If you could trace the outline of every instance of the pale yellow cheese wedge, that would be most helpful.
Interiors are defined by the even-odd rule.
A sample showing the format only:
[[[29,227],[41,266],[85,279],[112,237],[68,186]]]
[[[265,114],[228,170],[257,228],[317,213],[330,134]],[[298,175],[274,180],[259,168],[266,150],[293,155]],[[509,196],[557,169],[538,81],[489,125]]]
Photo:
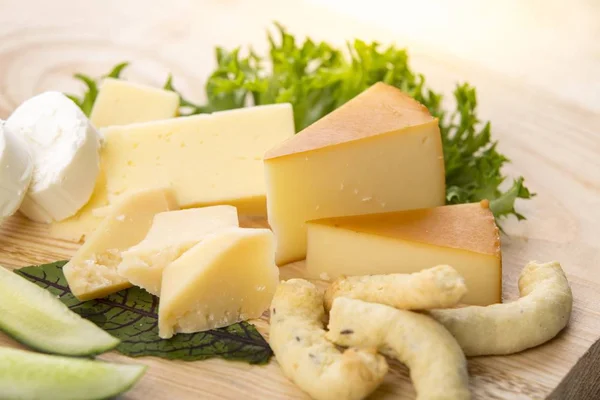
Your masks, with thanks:
[[[328,280],[344,276],[402,273],[413,273],[441,264],[450,265],[463,277],[468,291],[461,302],[466,304],[485,305],[501,302],[502,275],[499,231],[487,201],[483,202],[397,212],[333,218],[312,221],[308,223],[308,252],[306,262],[307,275],[312,278]]]
[[[114,126],[103,130],[105,141],[102,156],[109,198],[144,188],[169,186],[173,188],[179,205],[183,208],[223,204],[236,206],[241,214],[265,215],[265,182],[262,159],[266,150],[295,134],[291,104],[275,104],[172,119],[124,126]]]
[[[179,106],[179,97],[177,93],[144,85],[107,77],[103,82],[91,113],[90,120],[95,127],[100,128],[115,125],[120,125],[157,120],[176,117]]]
[[[107,211],[108,201],[103,170],[102,165],[96,183],[94,190],[90,199],[86,205],[73,216],[61,221],[53,222],[50,226],[50,235],[55,238],[67,240],[75,242],[80,242],[86,236],[95,230],[106,215],[96,211],[103,209]]]
[[[260,317],[269,306],[279,280],[279,271],[274,261],[274,240],[271,230],[232,228],[207,237],[164,269],[159,310],[159,337],[168,338],[179,332],[187,333],[203,331],[226,326],[245,320]]]
[[[127,249],[143,240],[151,226],[154,215],[158,213],[178,208],[170,189],[152,189],[133,193],[113,205],[107,215],[65,266],[63,270],[71,291],[78,299],[83,301],[105,296],[131,286],[130,282],[117,274],[117,267],[121,261],[121,252]]]
[[[239,226],[237,211],[235,207],[224,205],[159,213],[155,215],[152,225],[145,238],[141,242],[122,253],[122,260],[118,267],[118,273],[132,284],[143,288],[153,295],[160,296],[162,274],[165,267],[208,235],[224,229]]]
[[[426,108],[396,88],[380,83],[373,86],[347,103],[271,150],[265,155],[268,219],[277,239],[276,261],[279,265],[306,258],[306,221],[320,218],[373,213],[438,206],[443,205],[445,200],[445,177],[441,138],[437,119],[431,116]]]

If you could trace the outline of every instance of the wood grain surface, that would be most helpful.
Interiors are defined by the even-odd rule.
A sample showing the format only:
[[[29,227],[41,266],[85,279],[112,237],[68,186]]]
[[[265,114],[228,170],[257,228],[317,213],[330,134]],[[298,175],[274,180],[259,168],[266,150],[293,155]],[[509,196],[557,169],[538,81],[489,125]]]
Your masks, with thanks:
[[[76,71],[99,75],[123,59],[134,62],[126,77],[136,81],[160,85],[172,71],[176,86],[192,99],[200,99],[205,77],[213,66],[214,45],[232,46],[252,44],[259,53],[266,48],[265,33],[274,19],[286,24],[292,32],[340,43],[353,37],[408,44],[416,67],[425,74],[433,87],[449,94],[456,82],[469,81],[479,89],[481,117],[492,121],[492,133],[512,162],[506,169],[511,176],[523,175],[537,195],[533,200],[518,203],[519,210],[529,218],[526,222],[504,221],[505,234],[502,238],[503,258],[504,300],[518,297],[516,282],[520,270],[528,260],[560,260],[572,286],[575,300],[571,322],[567,329],[551,342],[537,348],[506,357],[482,357],[469,359],[472,392],[477,399],[519,399],[544,398],[554,391],[553,399],[572,398],[573,387],[590,388],[590,379],[579,380],[568,373],[600,336],[600,105],[586,106],[543,86],[511,73],[505,73],[466,56],[461,58],[400,35],[394,27],[363,20],[313,4],[273,0],[245,1],[239,0],[150,2],[139,0],[91,2],[72,0],[0,0],[0,118],[4,118],[23,100],[44,90],[77,91],[82,89],[70,76]],[[134,360],[151,366],[145,378],[123,399],[306,399],[305,395],[282,375],[274,359],[268,366],[260,367],[219,360],[183,362],[146,358]],[[0,226],[0,265],[18,267],[69,258],[79,245],[50,238],[46,227],[16,215]],[[405,367],[395,363],[384,383],[371,399],[414,399],[414,392]],[[599,373],[591,363],[600,356],[596,346],[583,358],[578,370]],[[302,276],[303,262],[282,267],[282,278]],[[101,358],[126,362],[132,360],[113,351]],[[588,62],[589,57],[563,59],[565,72],[569,63]],[[255,322],[266,336],[268,315]],[[546,43],[531,43],[533,57]],[[19,346],[2,334],[0,344]],[[248,226],[263,226],[265,221],[244,221]],[[586,98],[593,100],[594,94],[585,93]]]

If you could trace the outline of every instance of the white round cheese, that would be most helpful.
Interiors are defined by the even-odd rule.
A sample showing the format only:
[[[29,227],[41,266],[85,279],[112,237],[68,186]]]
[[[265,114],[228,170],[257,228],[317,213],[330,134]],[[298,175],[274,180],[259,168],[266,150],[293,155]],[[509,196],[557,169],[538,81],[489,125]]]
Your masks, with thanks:
[[[33,162],[29,150],[25,141],[8,129],[5,125],[4,121],[0,121],[0,220],[13,214],[17,211],[21,204],[29,186],[31,180],[33,168]]]
[[[31,184],[20,209],[22,213],[32,220],[46,223],[63,220],[73,215],[86,204],[91,196],[99,171],[99,161],[100,139],[99,134],[76,104],[59,92],[45,92],[26,101],[18,107],[5,123],[8,128],[25,139],[29,146],[34,164],[34,170]]]

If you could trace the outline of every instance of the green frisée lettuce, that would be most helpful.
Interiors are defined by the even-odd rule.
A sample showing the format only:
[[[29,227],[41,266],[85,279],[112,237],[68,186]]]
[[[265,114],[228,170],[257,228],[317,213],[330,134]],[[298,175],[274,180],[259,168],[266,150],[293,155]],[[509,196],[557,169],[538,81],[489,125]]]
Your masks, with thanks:
[[[496,217],[513,216],[524,219],[514,208],[516,199],[530,199],[533,195],[524,184],[524,177],[518,177],[509,184],[503,184],[508,179],[502,172],[502,166],[510,160],[497,150],[497,142],[491,138],[491,123],[478,120],[476,89],[467,83],[458,84],[453,92],[454,109],[443,109],[442,96],[426,85],[425,77],[411,69],[407,52],[392,45],[385,47],[376,42],[368,43],[357,39],[347,44],[347,49],[341,49],[324,42],[315,42],[309,38],[299,41],[282,26],[276,23],[277,35],[267,35],[270,46],[269,54],[261,57],[251,50],[245,52],[240,48],[229,50],[216,47],[216,68],[205,83],[205,104],[194,104],[180,94],[180,116],[232,109],[247,106],[289,102],[293,105],[296,131],[301,130],[343,104],[376,82],[382,81],[399,88],[426,106],[433,115],[439,118],[442,137],[446,171],[446,202],[450,204],[465,203],[488,199]],[[97,81],[78,73],[76,77],[85,83],[87,90],[83,97],[70,96],[88,116],[97,94]],[[119,77],[127,62],[116,66],[107,76]],[[170,75],[163,88],[174,91],[173,80]]]

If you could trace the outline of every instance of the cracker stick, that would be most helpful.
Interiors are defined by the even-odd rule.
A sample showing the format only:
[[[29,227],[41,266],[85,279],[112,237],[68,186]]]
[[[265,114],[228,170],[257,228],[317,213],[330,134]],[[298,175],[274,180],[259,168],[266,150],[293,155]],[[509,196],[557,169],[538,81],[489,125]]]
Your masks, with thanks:
[[[410,311],[396,309],[392,307],[343,297],[334,300],[330,315],[328,339],[339,345],[366,348],[376,347],[385,355],[396,358],[407,366],[419,400],[458,400],[469,399],[467,364],[465,357],[458,343],[444,327],[428,316]]]
[[[334,299],[340,296],[389,305],[399,309],[416,310],[422,310],[451,307],[457,305],[466,293],[467,289],[463,278],[455,269],[447,265],[440,265],[435,267],[411,274],[401,274],[354,276],[337,279],[328,288],[325,295],[325,307],[329,310]]]
[[[510,354],[540,345],[556,336],[568,323],[572,309],[573,297],[566,277],[559,263],[553,262],[543,264],[532,261],[525,266],[519,278],[520,299],[510,303],[497,304],[484,307],[478,306],[471,306],[455,309],[431,310],[430,315],[444,325],[455,337],[467,356]]]
[[[316,400],[356,400],[364,398],[379,386],[388,370],[386,360],[373,349],[350,349],[342,353],[330,342],[325,339],[323,297],[320,291],[310,282],[300,279],[292,279],[279,284],[274,296],[271,307],[270,330],[270,345],[285,375]]]

